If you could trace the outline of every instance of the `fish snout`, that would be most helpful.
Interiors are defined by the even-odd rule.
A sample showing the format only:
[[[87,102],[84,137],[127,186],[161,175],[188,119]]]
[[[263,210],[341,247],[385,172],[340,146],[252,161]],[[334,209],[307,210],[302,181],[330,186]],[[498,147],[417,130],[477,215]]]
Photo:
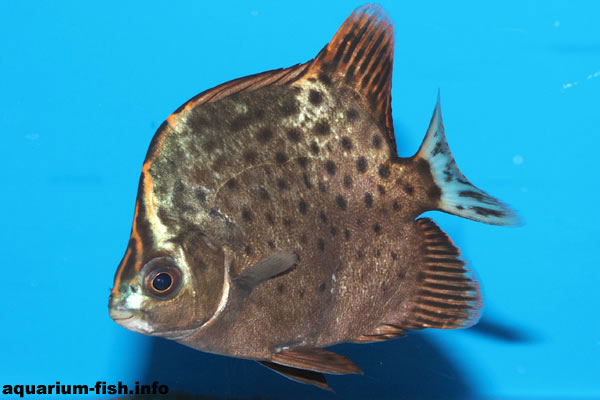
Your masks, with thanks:
[[[111,294],[109,297],[109,314],[111,318],[117,322],[129,319],[133,317],[133,313],[129,309],[123,305],[121,301],[115,300],[115,297]]]

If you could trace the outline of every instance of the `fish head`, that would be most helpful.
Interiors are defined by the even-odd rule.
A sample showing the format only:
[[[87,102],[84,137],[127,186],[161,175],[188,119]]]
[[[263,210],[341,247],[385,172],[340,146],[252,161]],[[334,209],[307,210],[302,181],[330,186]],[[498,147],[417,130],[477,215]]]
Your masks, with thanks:
[[[112,319],[120,325],[130,330],[143,334],[176,340],[190,335],[223,309],[228,295],[228,284],[225,252],[221,246],[196,229],[176,227],[169,229],[154,230],[152,223],[144,224],[137,209],[131,236],[127,250],[115,274],[114,283],[109,300],[109,313]]]

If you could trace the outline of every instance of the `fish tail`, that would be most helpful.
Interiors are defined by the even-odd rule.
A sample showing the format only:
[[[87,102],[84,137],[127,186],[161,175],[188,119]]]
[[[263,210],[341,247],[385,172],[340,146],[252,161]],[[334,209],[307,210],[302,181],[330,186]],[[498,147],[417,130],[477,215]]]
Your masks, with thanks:
[[[476,221],[494,225],[519,225],[519,219],[513,211],[501,202],[469,182],[459,169],[451,153],[445,136],[441,113],[440,98],[438,93],[438,100],[428,129],[424,140],[419,150],[413,159],[418,164],[424,164],[428,168],[433,179],[434,192],[438,194],[435,205],[431,205],[430,209],[435,209]]]

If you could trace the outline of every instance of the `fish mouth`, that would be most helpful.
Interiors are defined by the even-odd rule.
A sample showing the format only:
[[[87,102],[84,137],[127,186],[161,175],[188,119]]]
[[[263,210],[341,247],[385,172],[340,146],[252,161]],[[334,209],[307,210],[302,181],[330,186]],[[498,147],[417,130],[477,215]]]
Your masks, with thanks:
[[[129,320],[134,317],[133,313],[131,312],[118,306],[110,309],[109,314],[110,316],[115,322],[120,323]]]

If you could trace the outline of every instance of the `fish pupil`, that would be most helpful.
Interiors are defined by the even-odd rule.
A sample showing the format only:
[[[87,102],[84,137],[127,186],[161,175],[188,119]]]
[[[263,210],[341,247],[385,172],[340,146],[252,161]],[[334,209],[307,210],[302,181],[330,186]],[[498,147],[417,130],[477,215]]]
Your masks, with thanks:
[[[170,287],[172,283],[172,279],[170,275],[166,273],[159,273],[154,279],[152,283],[153,286],[157,291],[162,292],[170,288]]]

